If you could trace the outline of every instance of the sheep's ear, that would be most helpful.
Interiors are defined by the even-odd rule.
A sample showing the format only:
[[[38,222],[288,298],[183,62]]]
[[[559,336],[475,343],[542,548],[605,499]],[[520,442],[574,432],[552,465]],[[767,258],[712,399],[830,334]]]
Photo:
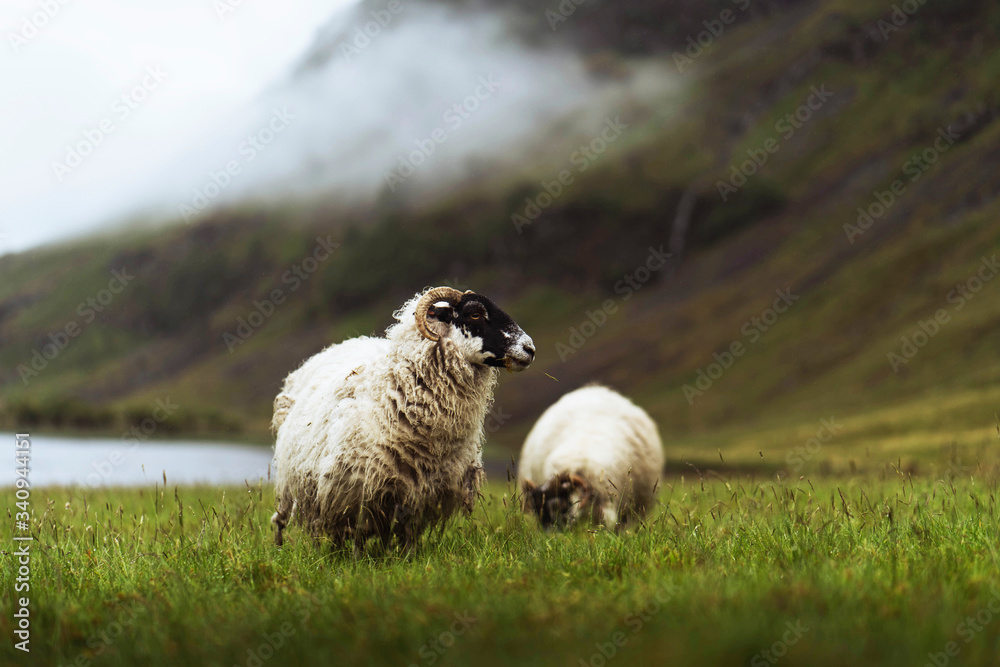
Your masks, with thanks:
[[[521,496],[522,506],[522,512],[530,512],[537,509],[535,496],[532,492],[538,487],[533,481],[526,479],[522,483],[521,488],[522,492]]]
[[[428,310],[428,317],[444,323],[449,323],[453,321],[455,314],[453,307],[442,302],[439,302],[431,306]]]

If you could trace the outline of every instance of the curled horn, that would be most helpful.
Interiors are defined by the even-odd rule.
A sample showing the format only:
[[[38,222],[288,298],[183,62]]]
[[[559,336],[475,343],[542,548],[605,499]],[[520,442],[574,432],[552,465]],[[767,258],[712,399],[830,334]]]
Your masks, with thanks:
[[[584,477],[578,474],[572,474],[569,479],[572,486],[580,488],[585,492],[590,492],[590,486]]]
[[[431,306],[438,301],[444,300],[450,303],[455,303],[463,297],[463,293],[451,287],[437,287],[430,290],[421,297],[416,306],[415,313],[416,326],[421,334],[426,338],[432,341],[440,340],[440,336],[431,331],[428,325],[427,318],[428,312]],[[472,292],[467,290],[466,294]]]
[[[579,509],[582,510],[588,507],[595,499],[596,494],[588,481],[582,476],[578,474],[569,475],[569,483],[574,488],[580,490],[581,494],[581,498],[579,502]]]

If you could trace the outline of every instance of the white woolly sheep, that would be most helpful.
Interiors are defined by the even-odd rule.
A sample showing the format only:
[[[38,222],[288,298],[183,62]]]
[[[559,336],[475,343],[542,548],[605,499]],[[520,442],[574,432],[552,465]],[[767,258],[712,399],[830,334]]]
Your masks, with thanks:
[[[661,440],[656,425],[645,411],[617,392],[601,385],[589,385],[564,395],[543,413],[528,435],[522,448],[518,469],[518,481],[523,494],[523,510],[538,516],[545,527],[570,525],[589,511],[592,521],[611,527],[635,517],[641,519],[652,504],[655,489],[664,464]]]
[[[326,348],[289,375],[274,403],[274,418],[277,510],[273,517],[276,544],[283,544],[283,529],[293,517],[315,537],[327,534],[338,547],[351,537],[358,552],[370,537],[378,537],[386,547],[394,536],[405,549],[414,548],[424,529],[447,519],[458,506],[471,513],[483,478],[482,457],[485,418],[491,406],[499,367],[521,372],[535,356],[531,338],[491,300],[472,292],[439,287],[414,296],[393,315],[399,322],[387,328],[385,338],[359,337]]]

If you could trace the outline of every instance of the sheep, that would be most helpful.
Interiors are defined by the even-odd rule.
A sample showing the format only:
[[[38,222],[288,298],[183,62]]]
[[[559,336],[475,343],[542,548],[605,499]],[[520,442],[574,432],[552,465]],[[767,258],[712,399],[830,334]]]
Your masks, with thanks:
[[[437,287],[415,295],[393,314],[398,322],[387,328],[384,338],[360,337],[326,347],[289,375],[274,402],[272,429],[275,434],[276,493],[277,510],[272,518],[276,545],[282,545],[285,526],[293,518],[317,539],[327,535],[336,549],[353,537],[355,552],[360,552],[370,538],[378,537],[386,549],[394,538],[407,551],[413,550],[426,527],[443,524],[458,507],[471,512],[485,476],[482,465],[484,421],[491,406],[499,368],[519,373],[529,366],[536,352],[531,338],[491,300],[473,292]]]
[[[544,412],[527,436],[522,449],[518,469],[518,484],[522,491],[522,509],[527,513],[537,515],[545,527],[568,527],[588,513],[593,523],[615,528],[633,518],[642,518],[653,501],[655,489],[664,464],[661,440],[656,425],[645,411],[620,394],[604,386],[592,384],[566,394]]]

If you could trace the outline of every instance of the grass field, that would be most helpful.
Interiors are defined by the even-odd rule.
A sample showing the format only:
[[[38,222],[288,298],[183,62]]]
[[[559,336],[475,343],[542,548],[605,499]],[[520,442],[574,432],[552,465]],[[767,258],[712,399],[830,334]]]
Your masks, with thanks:
[[[578,528],[567,534],[546,534],[512,508],[512,488],[494,480],[472,518],[454,521],[410,559],[396,555],[358,560],[313,544],[297,528],[283,550],[272,546],[269,519],[273,505],[270,487],[121,490],[34,490],[30,573],[31,655],[3,643],[3,663],[62,665],[144,664],[213,665],[316,664],[635,665],[993,665],[1000,654],[1000,592],[997,491],[1000,467],[993,461],[933,481],[895,472],[851,479],[807,478],[783,483],[709,474],[666,479],[649,522],[623,533]],[[3,634],[11,638],[16,564],[2,570]],[[15,512],[14,490],[0,494]]]

